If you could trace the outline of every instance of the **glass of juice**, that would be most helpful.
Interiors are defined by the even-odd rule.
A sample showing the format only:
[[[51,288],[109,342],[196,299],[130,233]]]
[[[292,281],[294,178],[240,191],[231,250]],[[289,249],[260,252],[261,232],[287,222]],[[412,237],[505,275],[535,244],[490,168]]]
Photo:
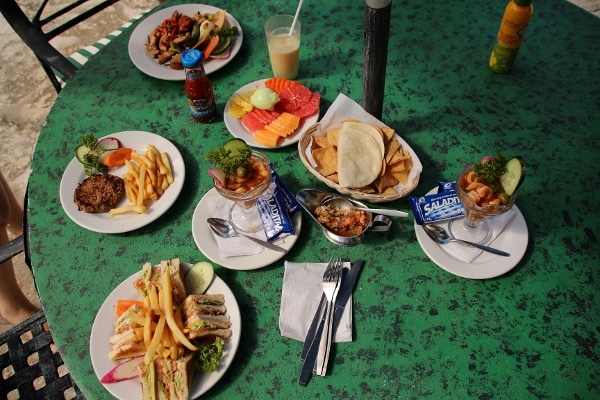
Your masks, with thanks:
[[[292,31],[292,26],[294,17],[290,15],[276,15],[265,22],[265,30],[270,60],[274,76],[290,79],[294,79],[298,76],[299,62],[299,53],[301,33],[301,25],[299,20],[297,20]]]

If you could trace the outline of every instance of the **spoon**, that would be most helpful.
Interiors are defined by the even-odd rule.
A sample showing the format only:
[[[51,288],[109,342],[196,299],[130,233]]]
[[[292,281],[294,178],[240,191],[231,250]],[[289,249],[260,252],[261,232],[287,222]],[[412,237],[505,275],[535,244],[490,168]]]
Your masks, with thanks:
[[[451,242],[459,242],[467,244],[488,252],[499,255],[508,257],[510,254],[500,250],[477,243],[475,243],[459,239],[456,238],[447,232],[443,227],[433,224],[424,224],[422,226],[426,233],[436,242],[441,244],[445,244]]]
[[[361,211],[369,212],[375,214],[390,216],[401,217],[407,217],[408,213],[400,211],[385,209],[374,209],[363,207],[357,207],[351,202],[345,198],[341,197],[334,197],[326,201],[327,204],[340,209],[351,209]]]
[[[229,221],[219,218],[208,218],[207,222],[213,232],[220,236],[224,238],[229,238],[237,236],[241,236],[251,240],[263,246],[275,251],[286,252],[286,249],[275,245],[266,241],[261,240],[254,237],[243,234],[236,231]]]

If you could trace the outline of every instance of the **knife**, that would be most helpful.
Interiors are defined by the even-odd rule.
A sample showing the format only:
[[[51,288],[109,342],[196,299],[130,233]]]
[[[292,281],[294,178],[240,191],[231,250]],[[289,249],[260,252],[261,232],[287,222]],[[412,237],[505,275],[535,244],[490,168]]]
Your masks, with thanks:
[[[306,386],[310,377],[312,374],[318,350],[318,338],[322,335],[324,324],[324,320],[323,309],[326,303],[325,296],[323,295],[319,306],[310,327],[305,340],[301,355],[301,360],[304,361],[298,383],[302,386]],[[364,263],[364,260],[358,260],[342,278],[342,285],[336,301],[336,307],[334,311],[333,332],[335,334],[343,313],[346,304],[353,291],[356,280]]]

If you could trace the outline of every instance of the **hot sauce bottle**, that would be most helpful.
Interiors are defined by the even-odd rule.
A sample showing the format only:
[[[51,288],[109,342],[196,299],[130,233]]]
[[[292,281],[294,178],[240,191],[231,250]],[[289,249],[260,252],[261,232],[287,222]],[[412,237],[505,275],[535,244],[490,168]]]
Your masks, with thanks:
[[[216,116],[216,105],[212,85],[205,72],[202,61],[202,53],[196,49],[191,49],[184,52],[181,57],[181,61],[184,67],[185,73],[185,91],[192,116],[196,121],[206,123],[212,121]]]
[[[525,35],[530,20],[533,12],[532,0],[512,0],[507,5],[505,11],[497,36],[497,41],[494,47],[488,64],[494,73],[505,73],[509,72],[516,58],[517,53]]]

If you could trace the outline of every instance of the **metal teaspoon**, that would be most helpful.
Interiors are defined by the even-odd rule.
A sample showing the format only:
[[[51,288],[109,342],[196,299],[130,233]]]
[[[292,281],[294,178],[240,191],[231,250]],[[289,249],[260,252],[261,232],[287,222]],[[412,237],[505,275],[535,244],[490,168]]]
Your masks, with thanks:
[[[224,238],[229,238],[237,236],[242,236],[255,242],[269,249],[282,252],[286,252],[287,250],[281,247],[275,245],[266,241],[261,240],[254,237],[243,234],[236,231],[229,221],[219,218],[208,218],[207,222],[211,229],[218,235]]]
[[[426,233],[436,242],[441,244],[445,244],[451,242],[459,242],[467,244],[488,252],[507,257],[511,255],[506,252],[490,247],[477,243],[475,243],[459,239],[456,238],[447,232],[443,227],[433,224],[424,224],[422,226]]]

